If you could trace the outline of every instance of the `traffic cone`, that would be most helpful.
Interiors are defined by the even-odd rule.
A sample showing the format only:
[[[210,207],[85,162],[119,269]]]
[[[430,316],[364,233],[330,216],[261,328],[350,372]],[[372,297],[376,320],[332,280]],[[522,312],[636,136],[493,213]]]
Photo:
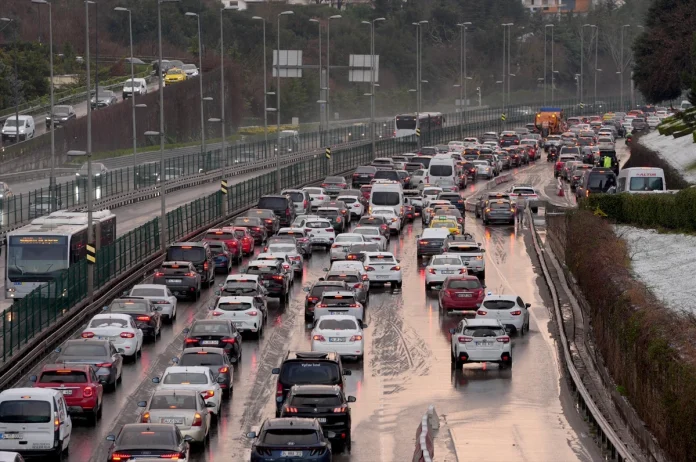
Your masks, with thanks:
[[[560,197],[564,197],[564,190],[562,181],[561,181],[559,177],[558,184],[558,190],[557,195]]]

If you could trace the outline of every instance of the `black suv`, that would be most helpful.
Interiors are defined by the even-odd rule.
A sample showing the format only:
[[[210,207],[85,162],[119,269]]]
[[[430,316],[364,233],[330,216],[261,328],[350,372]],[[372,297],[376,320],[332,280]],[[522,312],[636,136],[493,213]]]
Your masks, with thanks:
[[[315,418],[319,420],[324,434],[332,443],[332,449],[334,454],[342,452],[346,448],[350,453],[351,447],[351,414],[349,403],[357,401],[354,396],[345,396],[343,391],[338,386],[318,385],[295,385],[291,389],[281,411],[281,417]]]
[[[154,339],[160,334],[162,325],[161,314],[150,300],[142,297],[123,297],[112,301],[107,310],[110,313],[128,314],[132,317],[136,324],[137,328],[141,329],[144,335]]]
[[[231,362],[240,363],[242,352],[242,337],[230,320],[222,319],[203,319],[194,321],[191,327],[183,330],[186,335],[184,342],[184,349],[195,347],[211,347],[220,348],[224,350]]]
[[[260,198],[256,208],[261,209],[265,209],[272,210],[279,219],[281,227],[288,227],[294,220],[296,216],[294,204],[290,196],[284,195],[265,195]]]
[[[268,296],[279,298],[281,304],[289,302],[290,284],[290,278],[288,278],[280,260],[265,260],[263,261],[253,261],[249,264],[244,272],[246,274],[259,276],[259,280],[263,286],[268,292]]]
[[[341,281],[330,281],[320,280],[310,287],[312,288],[306,287],[303,289],[306,293],[304,315],[305,321],[310,321],[314,319],[314,310],[315,306],[320,300],[324,292],[327,291],[350,290],[345,282]]]
[[[151,162],[143,164],[137,165],[134,172],[134,183],[136,188],[140,187],[153,186],[160,182],[160,169],[159,171],[160,163],[158,162]]]
[[[187,261],[193,263],[196,270],[201,276],[201,284],[209,287],[213,285],[215,280],[215,263],[213,254],[207,242],[203,241],[185,242],[171,244],[167,251],[165,261],[179,261],[177,262]]]
[[[331,445],[324,435],[322,428],[317,419],[297,418],[277,418],[265,420],[258,432],[248,432],[246,437],[254,440],[251,449],[251,462],[269,462],[283,460],[298,460],[317,462],[330,462],[332,458]]]
[[[273,368],[272,373],[278,376],[276,388],[276,416],[280,415],[282,406],[291,388],[295,385],[301,384],[306,385],[338,385],[341,390],[345,390],[344,375],[351,375],[351,370],[343,369],[340,357],[336,352],[323,353],[317,352],[287,352],[279,368]]]

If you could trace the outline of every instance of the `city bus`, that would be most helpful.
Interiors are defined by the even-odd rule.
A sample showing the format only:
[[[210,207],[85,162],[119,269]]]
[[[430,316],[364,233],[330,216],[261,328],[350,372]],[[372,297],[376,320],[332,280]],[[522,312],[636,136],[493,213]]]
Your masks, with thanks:
[[[395,130],[394,134],[395,138],[403,138],[410,137],[416,134],[416,114],[404,114],[402,115],[397,115],[395,119]],[[440,128],[444,125],[445,118],[441,112],[425,112],[419,114],[420,124],[421,130]]]
[[[36,219],[28,225],[8,233],[7,240],[5,287],[5,299],[21,299],[43,284],[56,279],[68,270],[71,264],[76,263],[86,257],[87,233],[87,212],[58,211]],[[116,216],[108,210],[93,212],[94,239],[99,238],[100,246],[107,246],[116,240]]]

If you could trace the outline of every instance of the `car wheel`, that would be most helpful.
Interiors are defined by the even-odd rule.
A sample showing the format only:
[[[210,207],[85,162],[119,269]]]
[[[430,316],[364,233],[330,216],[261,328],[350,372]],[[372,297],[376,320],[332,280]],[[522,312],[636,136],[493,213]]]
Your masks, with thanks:
[[[455,370],[461,369],[462,365],[462,363],[455,355],[453,351],[451,353],[451,368]]]
[[[263,335],[263,327],[264,326],[260,325],[257,331],[255,336],[257,340],[260,340]]]
[[[401,289],[402,287],[402,281],[399,281],[395,283],[395,287],[398,289]]]
[[[481,272],[480,273],[480,278],[481,280],[485,280],[486,275],[485,270]]]

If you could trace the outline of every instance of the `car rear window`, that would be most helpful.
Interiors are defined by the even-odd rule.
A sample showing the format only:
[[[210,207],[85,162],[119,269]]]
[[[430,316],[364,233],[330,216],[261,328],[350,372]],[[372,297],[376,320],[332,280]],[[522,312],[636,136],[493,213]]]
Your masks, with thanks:
[[[321,302],[328,305],[335,306],[348,306],[356,303],[354,297],[345,295],[323,295]]]
[[[216,306],[216,310],[217,309],[230,312],[237,311],[244,311],[252,307],[251,303],[239,302],[226,302],[220,303]]]
[[[338,364],[330,361],[319,361],[295,360],[293,361],[286,361],[281,368],[280,380],[285,386],[299,384],[319,384],[332,385],[341,383],[341,376]]]
[[[203,248],[197,246],[193,247],[185,246],[175,246],[169,248],[167,252],[166,260],[171,261],[186,261],[196,263],[205,261],[205,252]]]
[[[440,244],[444,243],[444,239],[440,238],[424,238],[419,241],[420,244],[429,244],[433,243]]]
[[[239,290],[251,292],[255,291],[257,287],[257,283],[253,281],[248,282],[234,281],[227,281],[224,287],[224,290],[235,291]]]
[[[238,217],[234,219],[233,224],[235,226],[247,227],[254,226],[262,226],[263,224],[262,219],[255,217]]]
[[[355,173],[366,173],[368,174],[375,173],[376,170],[375,167],[367,166],[359,166],[355,171]]]
[[[353,197],[340,197],[340,200],[346,204],[352,204],[356,202],[357,202],[357,198]]]
[[[453,244],[449,246],[448,251],[458,253],[456,252],[467,253],[481,253],[481,249],[477,246],[467,245]]]
[[[108,356],[108,350],[105,344],[74,344],[73,345],[69,345],[64,348],[61,353],[62,356],[89,357],[101,357]]]
[[[157,288],[133,288],[130,294],[131,296],[150,297],[161,297],[165,296],[165,290]]]
[[[508,209],[511,207],[509,203],[502,203],[494,202],[489,205],[489,206],[491,209],[495,209],[500,210]]]
[[[477,280],[455,280],[457,279],[448,281],[447,288],[454,289],[474,289],[481,288],[481,283]]]
[[[230,232],[227,232],[218,231],[214,232],[207,232],[204,238],[206,240],[230,240],[234,239],[234,233]]]
[[[610,187],[616,185],[616,176],[611,172],[591,172],[589,175],[588,184],[588,188],[594,190],[606,190]]]
[[[386,218],[380,217],[373,217],[375,216],[371,217],[361,218],[358,224],[360,225],[379,226],[385,223],[386,222]]]
[[[246,273],[254,275],[273,274],[278,272],[277,268],[274,266],[259,265],[261,266],[248,266]]]
[[[300,192],[291,192],[289,193],[285,193],[295,202],[300,203],[304,202],[304,194]]]
[[[478,327],[469,327],[464,330],[464,335],[477,338],[494,337],[505,335],[505,333],[502,329],[493,327],[486,327],[480,326]]]
[[[212,335],[231,334],[231,332],[228,324],[224,322],[198,322],[193,325],[190,331],[190,335]]]
[[[324,407],[342,407],[343,402],[340,396],[336,395],[296,395],[291,398],[290,403],[293,406]],[[352,321],[346,321],[351,323]]]
[[[5,423],[15,423],[19,424],[36,423],[48,423],[52,419],[50,403],[48,401],[32,400],[8,400],[0,402],[0,422]]]
[[[94,319],[90,322],[89,327],[92,328],[113,327],[117,327],[124,328],[129,326],[129,322],[128,320],[113,318],[115,319],[107,318],[101,318],[97,319]]]
[[[453,167],[450,165],[431,165],[429,169],[430,176],[453,176]]]
[[[517,304],[513,301],[507,300],[488,300],[483,303],[484,307],[488,309],[495,310],[500,310],[513,308]]]
[[[216,366],[223,365],[224,363],[223,357],[219,354],[207,352],[197,352],[195,353],[187,353],[183,354],[178,363],[179,366]]]
[[[319,210],[317,213],[318,216],[323,217],[329,217],[333,218],[338,216],[339,212],[338,210]]]
[[[321,317],[318,325],[318,329],[327,330],[355,330],[359,328],[355,320],[349,319],[329,319]]]
[[[124,313],[148,313],[148,305],[140,301],[115,301],[110,304],[109,310],[110,312],[117,313],[121,312]]]
[[[181,266],[176,268],[172,267],[168,267],[166,266],[162,268],[162,272],[166,275],[177,275],[179,276],[187,274],[190,270],[188,266],[185,267]]]
[[[286,199],[281,197],[263,197],[259,199],[257,206],[259,209],[280,210],[285,210],[288,204]]]
[[[359,279],[357,275],[354,275],[346,274],[344,275],[329,275],[326,280],[329,281],[343,281],[347,283],[355,283],[359,282]]]
[[[395,206],[400,204],[400,196],[398,192],[386,191],[373,191],[371,195],[371,204],[379,206]]]
[[[170,395],[158,395],[153,398],[148,409],[153,410],[187,409],[197,409],[196,402],[196,397],[192,395],[180,395],[172,394]],[[195,355],[183,355],[186,356],[197,356]]]
[[[314,229],[327,228],[331,227],[331,226],[330,222],[324,221],[314,221],[305,223],[306,228]]]
[[[39,379],[39,383],[87,383],[87,377],[86,373],[82,371],[64,370],[60,371],[47,371],[41,374]]]
[[[286,446],[290,443],[291,447],[300,446],[304,446],[317,444],[319,441],[316,431],[309,429],[273,429],[265,432],[263,439],[263,444],[268,445],[275,445]]]
[[[176,447],[175,434],[173,430],[161,431],[157,431],[153,429],[148,429],[148,431],[132,430],[124,430],[119,436],[117,444],[122,447],[135,448],[145,448]]]
[[[278,244],[274,245],[270,245],[268,248],[268,252],[271,253],[294,253],[298,250],[296,246],[292,244],[288,245],[287,244],[283,245],[279,245]]]
[[[399,176],[397,172],[393,170],[379,170],[381,171],[377,171],[374,175],[374,179],[384,179],[397,181],[399,180]]]
[[[165,384],[208,384],[208,379],[206,375],[202,373],[184,372],[175,372],[165,375],[162,383]]]
[[[433,266],[442,265],[462,265],[462,261],[458,258],[440,257],[434,257],[431,262],[432,267]]]

